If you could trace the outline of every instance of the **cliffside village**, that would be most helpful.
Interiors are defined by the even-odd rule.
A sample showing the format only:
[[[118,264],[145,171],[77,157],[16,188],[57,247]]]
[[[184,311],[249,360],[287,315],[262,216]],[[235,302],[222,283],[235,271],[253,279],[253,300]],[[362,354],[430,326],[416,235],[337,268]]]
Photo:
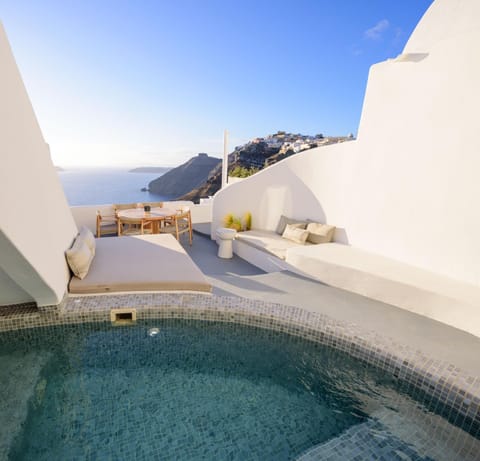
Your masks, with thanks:
[[[313,136],[298,134],[293,134],[280,131],[275,134],[266,136],[266,137],[255,138],[246,144],[257,144],[263,142],[267,144],[269,148],[280,150],[292,150],[296,153],[312,148],[333,143],[342,142],[355,139],[352,133],[347,136],[339,137],[324,137],[323,134],[318,134]],[[239,150],[245,147],[245,146],[239,146],[235,148]]]
[[[314,136],[288,133],[283,131],[278,131],[276,134],[255,138],[243,145],[236,147],[230,159],[231,164],[238,160],[244,166],[258,168],[262,168],[270,165],[286,157],[302,151],[321,146],[353,140],[354,138],[353,133],[346,136],[328,137],[324,137],[322,133]]]

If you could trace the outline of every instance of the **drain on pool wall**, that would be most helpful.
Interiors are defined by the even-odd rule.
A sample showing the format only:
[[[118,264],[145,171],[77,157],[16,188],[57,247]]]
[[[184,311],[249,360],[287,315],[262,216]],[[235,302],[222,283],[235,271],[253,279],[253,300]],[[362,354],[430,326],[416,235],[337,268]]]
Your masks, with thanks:
[[[117,326],[130,325],[135,324],[136,320],[136,309],[128,308],[121,308],[119,309],[111,309],[110,313],[110,317],[112,324]]]

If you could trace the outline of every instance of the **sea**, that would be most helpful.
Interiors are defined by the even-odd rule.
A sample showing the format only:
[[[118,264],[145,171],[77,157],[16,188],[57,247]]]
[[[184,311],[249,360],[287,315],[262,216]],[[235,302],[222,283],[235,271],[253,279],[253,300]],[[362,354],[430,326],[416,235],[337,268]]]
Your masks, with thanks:
[[[149,182],[161,176],[163,173],[150,173],[130,172],[126,169],[102,168],[74,168],[58,172],[68,202],[70,206],[87,205],[96,205],[118,203],[140,202],[170,200],[175,197],[172,197],[154,194],[147,191],[141,191],[141,189],[147,187]]]

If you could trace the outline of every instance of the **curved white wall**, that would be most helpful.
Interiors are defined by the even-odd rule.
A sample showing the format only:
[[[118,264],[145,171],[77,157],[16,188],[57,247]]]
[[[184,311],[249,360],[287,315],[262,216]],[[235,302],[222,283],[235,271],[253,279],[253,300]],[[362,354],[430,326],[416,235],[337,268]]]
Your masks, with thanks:
[[[480,137],[478,133],[478,111],[480,107],[480,3],[476,0],[437,0],[425,15],[405,48],[405,53],[418,53],[381,63],[371,67],[357,141],[314,149],[287,159],[238,184],[231,185],[214,196],[213,229],[220,225],[224,214],[252,211],[254,228],[274,229],[281,213],[294,217],[318,219],[341,227],[335,239],[467,283],[480,284],[480,213],[476,202],[480,194]]]
[[[448,40],[457,35],[468,34],[473,30],[478,29],[478,17],[480,5],[478,1],[474,0],[436,0],[430,7],[409,39],[404,50],[405,53],[412,53],[423,52],[431,48],[438,46],[444,39]]]
[[[69,247],[77,231],[56,172],[52,164],[48,146],[44,140],[3,29],[0,23],[0,147],[1,151],[0,186],[0,271],[4,274],[0,278],[0,305],[28,302],[34,300],[41,306],[58,303],[63,297],[67,287],[69,276],[64,254],[65,249]]]
[[[229,186],[216,194],[213,205],[212,232],[222,224],[223,217],[230,212],[241,216],[249,210],[252,214],[252,228],[274,230],[281,214],[298,218],[309,218],[321,221],[334,222],[340,229],[348,226],[343,211],[350,200],[348,161],[354,149],[356,141],[313,149],[286,159],[240,182]],[[339,228],[337,239],[347,241]],[[336,192],[337,186],[342,182],[346,184]]]

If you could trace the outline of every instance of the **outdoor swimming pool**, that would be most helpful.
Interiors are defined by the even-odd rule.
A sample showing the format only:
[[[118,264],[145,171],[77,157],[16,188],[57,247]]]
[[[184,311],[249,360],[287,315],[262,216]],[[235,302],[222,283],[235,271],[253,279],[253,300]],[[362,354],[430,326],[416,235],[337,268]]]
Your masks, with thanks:
[[[351,459],[357,455],[376,455],[384,459],[447,460],[463,459],[444,440],[443,434],[457,433],[465,437],[465,430],[450,423],[459,421],[455,414],[436,415],[436,401],[413,394],[412,389],[395,378],[334,349],[283,333],[255,327],[222,322],[165,319],[140,321],[134,326],[113,327],[105,322],[20,330],[0,334],[0,384],[5,398],[0,405],[0,424],[3,429],[0,438],[0,459],[25,460],[79,459],[272,460]],[[479,443],[477,438],[466,436],[473,448]]]

